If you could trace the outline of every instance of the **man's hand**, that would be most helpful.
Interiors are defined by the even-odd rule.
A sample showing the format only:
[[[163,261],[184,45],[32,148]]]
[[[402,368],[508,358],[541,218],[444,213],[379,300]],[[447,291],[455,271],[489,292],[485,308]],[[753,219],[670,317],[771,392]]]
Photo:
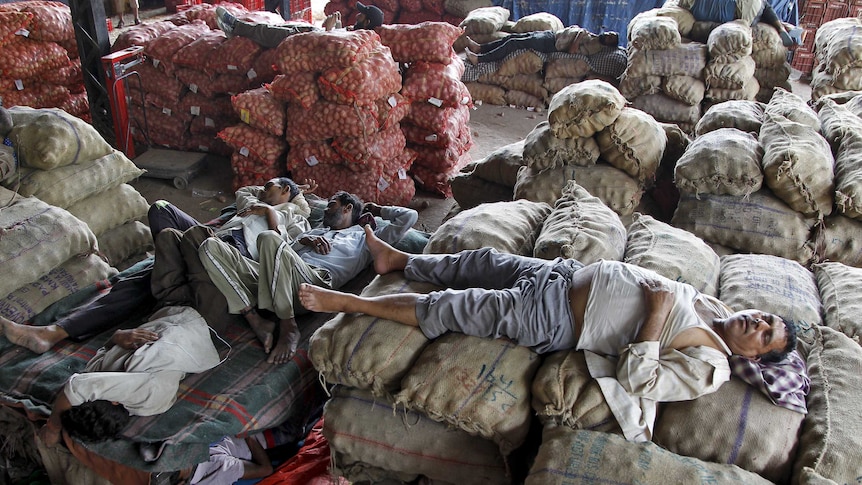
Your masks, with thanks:
[[[117,330],[112,336],[111,341],[122,348],[132,350],[137,349],[146,344],[156,341],[160,337],[158,333],[142,329],[130,329],[126,330]]]
[[[381,216],[381,207],[377,204],[372,202],[368,202],[363,205],[362,212],[368,212],[377,217]]]
[[[270,210],[272,210],[272,207],[266,204],[255,204],[240,210],[237,214],[238,216],[257,215],[267,215]]]
[[[313,193],[318,187],[318,183],[313,179],[304,179],[302,184],[298,184],[300,189],[303,193]]]
[[[659,279],[646,279],[639,282],[644,294],[646,319],[636,338],[636,342],[651,341],[658,341],[665,325],[669,314],[673,307],[674,301],[673,293],[664,281]]]
[[[304,236],[298,240],[302,245],[310,247],[316,252],[320,254],[328,254],[331,250],[331,244],[329,240],[322,236]]]
[[[61,437],[62,428],[54,425],[50,420],[39,430],[39,437],[45,446],[53,447],[58,445]]]

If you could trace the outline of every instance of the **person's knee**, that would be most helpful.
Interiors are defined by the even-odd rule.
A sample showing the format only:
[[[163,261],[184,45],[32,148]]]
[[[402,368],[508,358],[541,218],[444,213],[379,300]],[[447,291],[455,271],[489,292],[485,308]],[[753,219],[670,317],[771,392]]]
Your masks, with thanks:
[[[182,237],[182,232],[172,228],[165,228],[157,233],[154,238],[154,245],[158,247],[162,247],[168,245],[176,246]]]
[[[258,236],[256,242],[259,253],[263,253],[268,248],[273,250],[283,243],[284,241],[281,237],[278,232],[271,230],[261,232]]]

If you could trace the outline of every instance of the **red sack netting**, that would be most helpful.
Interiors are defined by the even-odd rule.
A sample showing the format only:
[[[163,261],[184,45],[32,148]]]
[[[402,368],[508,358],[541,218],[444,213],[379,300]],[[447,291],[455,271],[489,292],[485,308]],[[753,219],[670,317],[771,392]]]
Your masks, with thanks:
[[[15,79],[26,79],[38,77],[47,72],[68,65],[70,60],[65,49],[56,43],[36,41],[20,37],[9,42],[0,49],[0,77]]]
[[[231,97],[232,106],[242,121],[254,127],[280,137],[284,135],[286,120],[286,107],[285,103],[274,98],[268,89],[264,87],[243,92]]]
[[[69,90],[64,86],[37,82],[29,84],[22,89],[4,92],[0,92],[0,97],[5,107],[20,106],[27,106],[35,108],[45,108],[56,107],[65,102],[70,96]]]
[[[386,10],[395,11],[400,9],[400,4],[399,0],[375,0],[368,5],[374,5],[382,10]],[[352,8],[355,8],[355,0],[351,5]]]
[[[182,99],[178,102],[167,99],[153,93],[147,93],[145,96],[145,101],[148,109],[154,108],[161,111],[165,115],[182,122],[186,124],[190,123],[193,117],[189,112],[182,109]]]
[[[291,145],[288,152],[287,163],[288,170],[292,170],[297,167],[304,166],[313,166],[319,163],[326,164],[330,164],[343,165],[342,157],[338,154],[328,141],[313,141]]]
[[[217,54],[215,54],[218,48],[227,41],[227,37],[225,33],[220,30],[203,33],[200,37],[176,51],[171,60],[174,65],[180,67],[187,67],[204,71],[210,59]]]
[[[186,146],[189,135],[188,133],[183,133],[179,135],[160,130],[150,130],[149,136],[145,136],[144,131],[137,127],[132,127],[132,137],[137,142],[147,144],[150,146],[161,146],[174,149],[182,149]]]
[[[207,98],[212,98],[218,94],[212,90],[211,81],[213,80],[213,76],[207,74],[200,70],[188,68],[179,68],[175,71],[175,75],[182,85],[188,86],[189,90],[193,93],[199,94]]]
[[[193,135],[210,135],[214,137],[221,131],[228,127],[236,125],[238,121],[235,116],[226,117],[222,116],[211,117],[209,116],[201,115],[193,118],[189,126],[189,132]]]
[[[378,125],[380,130],[385,130],[390,128],[401,122],[409,113],[411,109],[411,102],[400,94],[396,93],[389,96],[378,99],[376,103],[378,110]]]
[[[395,158],[404,151],[406,144],[405,136],[400,127],[396,125],[389,129],[372,135],[360,137],[337,137],[333,139],[332,145],[336,152],[342,157],[345,166],[357,172],[365,171],[370,167],[388,167]]]
[[[422,4],[421,0],[401,0],[399,3],[403,11],[412,12],[418,12],[422,10]]]
[[[273,82],[278,72],[276,63],[277,59],[277,53],[276,49],[264,49],[257,57],[247,75],[251,81],[259,85]]]
[[[204,21],[210,29],[215,30],[219,29],[216,21],[215,10],[217,6],[213,4],[208,4],[204,4],[195,6],[185,11],[185,19],[190,22],[197,20]],[[230,13],[236,17],[239,17],[248,13],[248,9],[241,4],[229,2],[221,2],[217,5],[223,7]]]
[[[156,138],[160,140],[166,139],[166,142],[159,142],[158,144],[169,146],[182,146],[180,139],[187,134],[189,121],[181,117],[173,116],[162,109],[148,104],[145,108],[135,103],[129,105],[129,110],[131,119],[131,126],[133,126],[139,131],[149,134],[151,139]]]
[[[248,79],[248,77],[244,74],[218,74],[210,81],[209,89],[214,92],[214,94],[224,93],[233,95],[243,92],[256,83]]]
[[[303,142],[329,139],[339,135],[348,137],[371,136],[378,131],[378,120],[377,106],[374,104],[366,106],[356,106],[334,103],[324,100],[320,100],[312,105],[310,109],[305,109],[298,105],[288,103],[287,114],[286,138],[291,144]]]
[[[90,108],[87,93],[71,94],[64,102],[59,105],[59,108],[75,116],[79,116],[85,113],[89,113]]]
[[[144,53],[150,58],[154,60],[158,60],[163,63],[170,62],[179,50],[210,31],[210,29],[203,21],[195,21],[186,25],[180,26],[166,32],[148,43],[144,48]]]
[[[168,75],[147,61],[138,65],[134,68],[138,75],[132,75],[126,78],[127,85],[130,92],[130,96],[140,98],[140,89],[147,93],[154,93],[161,97],[172,101],[177,104],[185,90],[185,86],[176,78]]]
[[[374,31],[366,30],[355,31],[335,30],[327,32],[319,31],[297,34],[288,37],[277,46],[278,56],[278,65],[281,71],[286,74],[292,74],[305,71],[313,71],[320,72],[333,68],[346,68],[365,58],[379,45],[379,37]]]
[[[232,149],[214,134],[190,134],[185,141],[184,150],[210,153],[225,157],[230,157],[233,153]]]
[[[245,156],[238,152],[234,152],[231,156],[231,166],[234,173],[233,185],[233,189],[237,190],[242,187],[252,185],[263,185],[268,181],[274,178],[281,176],[284,171],[280,164],[263,163],[259,160],[252,157]]]
[[[353,7],[348,6],[347,2],[337,1],[331,0],[325,4],[324,9],[324,14],[328,16],[336,12],[340,12],[342,15],[342,19],[346,19]]]
[[[179,110],[194,116],[207,116],[213,118],[221,117],[236,118],[231,102],[230,96],[224,95],[219,95],[211,97],[207,97],[200,93],[188,92],[183,96],[179,106]]]
[[[34,40],[57,42],[76,39],[69,7],[59,2],[45,1],[29,1],[20,3],[22,12],[29,12],[34,15],[29,30],[29,37]]]
[[[33,18],[33,14],[29,12],[7,11],[0,10],[0,47],[16,39],[16,33],[22,30],[29,30]]]
[[[414,163],[410,170],[411,175],[418,186],[427,191],[449,198],[453,196],[450,183],[451,178],[459,173],[462,168],[472,161],[471,156],[465,152],[454,166],[445,172],[438,172]]]
[[[431,170],[440,173],[449,172],[451,168],[457,165],[462,155],[468,152],[472,144],[472,140],[465,146],[461,146],[454,144],[441,148],[429,147],[425,146],[409,145],[410,148],[416,151],[417,155],[414,164]]]
[[[260,45],[248,38],[236,36],[230,38],[219,46],[217,50],[210,56],[205,70],[208,72],[214,72],[224,74],[237,74],[246,75],[253,65],[258,56],[263,49]]]
[[[457,63],[451,63],[447,65],[435,63],[417,63],[409,68],[404,77],[404,82],[401,94],[412,101],[427,101],[440,107],[455,107],[472,104],[472,99],[468,90],[461,80]]]
[[[276,76],[273,82],[267,86],[277,99],[290,103],[296,103],[305,109],[310,109],[312,105],[320,99],[320,92],[317,80],[317,74],[311,71],[307,71],[288,76],[281,74]]]
[[[159,22],[149,23],[130,27],[121,32],[112,46],[110,51],[115,52],[134,46],[141,46],[146,47],[153,40],[165,33],[178,27],[170,21],[161,21]]]
[[[451,117],[445,120],[434,128],[430,129],[425,128],[414,125],[408,122],[402,124],[402,129],[408,142],[412,144],[442,148],[451,145],[462,147],[466,146],[471,142],[472,138],[468,125],[469,117],[469,108],[464,107],[463,109],[453,109]]]
[[[240,124],[223,129],[217,135],[242,156],[256,159],[263,164],[270,165],[278,163],[283,164],[283,155],[287,152],[288,145],[279,137],[273,136],[244,124]]]
[[[377,30],[383,44],[389,47],[395,61],[404,63],[431,62],[446,64],[451,62],[453,50],[452,46],[456,39],[463,33],[463,29],[443,22],[423,22],[417,25],[398,24],[381,26]]]
[[[423,9],[434,13],[437,15],[441,16],[445,14],[445,4],[444,0],[421,0],[422,5]]]
[[[194,69],[184,68],[180,68],[175,73],[177,78],[181,83],[188,86],[190,91],[201,94],[210,98],[214,97],[220,94],[236,94],[244,91],[250,87],[253,83],[245,75],[233,74],[220,74],[213,76]]]
[[[444,21],[444,19],[440,16],[431,11],[425,10],[424,9],[417,12],[411,12],[402,9],[398,17],[398,23],[403,24],[419,24],[426,21]],[[457,23],[453,24],[457,26]]]
[[[401,89],[401,76],[397,64],[393,60],[388,47],[380,46],[362,60],[347,68],[335,68],[324,71],[318,80],[322,96],[331,101],[344,104],[369,104],[382,97],[397,92]]]
[[[67,65],[56,69],[45,72],[41,77],[42,80],[47,83],[63,85],[67,86],[71,85],[80,84],[84,82],[82,71],[82,67],[79,60],[75,59],[70,61]]]
[[[405,118],[405,121],[415,126],[429,130],[444,130],[450,125],[457,121],[466,120],[465,122],[469,121],[470,108],[466,106],[462,106],[457,108],[439,108],[426,102],[419,102],[411,105],[411,110]]]

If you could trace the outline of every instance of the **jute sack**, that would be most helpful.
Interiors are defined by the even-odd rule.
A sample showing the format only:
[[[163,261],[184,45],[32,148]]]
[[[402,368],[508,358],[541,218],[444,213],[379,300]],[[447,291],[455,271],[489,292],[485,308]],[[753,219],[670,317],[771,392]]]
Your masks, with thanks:
[[[624,73],[620,82],[619,91],[628,99],[634,99],[640,96],[654,94],[661,92],[663,80],[661,76],[649,75],[635,77],[628,74]]]
[[[502,7],[480,7],[469,12],[459,25],[460,27],[464,28],[467,35],[474,34],[490,34],[500,30],[509,18],[510,14],[509,10]]]
[[[836,212],[824,219],[824,225],[820,230],[820,234],[817,239],[817,248],[822,253],[818,255],[820,261],[832,261],[855,267],[862,267],[862,221],[843,216]]]
[[[532,406],[543,425],[560,425],[572,428],[623,434],[597,382],[589,373],[583,352],[572,350],[564,350],[552,353],[546,356],[538,370],[532,384]]]
[[[674,171],[674,183],[681,192],[692,194],[704,194],[744,196],[760,190],[763,182],[763,173],[761,167],[763,152],[755,134],[743,132],[735,128],[718,128],[694,139],[676,164]]]
[[[751,26],[752,32],[752,56],[755,60],[758,68],[767,67],[777,67],[786,62],[786,56],[787,50],[783,45],[781,38],[776,29],[767,23],[759,22]]]
[[[626,239],[626,231],[618,215],[599,199],[573,181],[569,181],[562,191],[562,195],[557,201],[551,214],[546,218],[535,244],[533,256],[548,260],[560,257],[577,260],[586,265],[601,260],[621,260],[624,254]]]
[[[100,252],[105,256],[109,264],[115,267],[124,262],[133,255],[140,254],[153,249],[153,242],[151,233],[148,227],[139,221],[132,221],[108,230],[101,234],[98,239]]]
[[[533,377],[540,364],[540,358],[534,351],[505,339],[488,339],[450,333],[435,340],[425,348],[416,362],[402,379],[402,389],[396,396],[395,402],[411,410],[422,412],[431,418],[461,429],[473,435],[492,440],[500,446],[501,453],[505,456],[522,444],[526,437],[530,424],[530,388]]]
[[[707,42],[707,46],[712,63],[727,63],[737,61],[743,58],[751,55],[753,42],[751,29],[749,25],[741,21],[737,20],[736,21],[728,22],[721,24],[710,32]]]
[[[766,113],[759,138],[765,149],[762,160],[765,184],[780,198],[793,209],[807,216],[820,217],[828,215],[832,212],[834,187],[833,166],[834,162],[830,146],[817,130],[806,125],[792,121],[779,115],[771,115]]]
[[[668,17],[674,19],[676,22],[678,30],[681,36],[688,38],[691,31],[695,23],[695,19],[690,10],[677,5],[668,5],[667,2],[662,7],[651,10],[655,15],[661,17]]]
[[[645,50],[663,50],[672,48],[681,44],[681,37],[676,20],[670,17],[662,17],[656,16],[652,10],[643,12],[639,13],[629,22],[627,29],[629,44],[635,48]]]
[[[656,119],[660,121],[695,124],[700,118],[701,112],[700,105],[696,105],[692,106],[684,102],[671,98],[664,94],[660,93],[656,94],[642,96],[635,98],[630,106],[650,114]]]
[[[825,73],[831,74],[840,73],[847,69],[862,66],[862,33],[860,29],[862,25],[862,19],[856,18],[840,18],[822,24],[817,30],[814,43],[814,50],[817,54]]]
[[[811,381],[811,389],[806,401],[809,413],[805,420],[799,438],[799,449],[794,460],[794,471],[791,483],[800,480],[806,467],[823,477],[838,483],[851,483],[862,474],[862,462],[859,458],[859,451],[862,447],[862,424],[858,418],[862,413],[862,402],[859,398],[862,393],[862,347],[845,335],[829,327],[815,325],[813,344],[807,345],[804,341],[799,349],[806,361],[808,373]]]
[[[765,105],[756,101],[746,100],[733,100],[717,104],[709,108],[698,122],[695,128],[695,135],[700,136],[720,128],[736,128],[744,132],[753,132],[759,134],[763,119]]]
[[[772,49],[757,49],[756,46],[751,55],[754,60],[758,71],[765,70],[778,69],[787,70],[789,75],[789,65],[787,65],[787,52],[784,47]]]
[[[330,448],[330,460],[329,473],[334,477],[342,477],[351,483],[411,483],[421,478],[417,473],[408,473],[385,469],[352,458],[343,453],[340,453]],[[447,482],[441,482],[445,485]]]
[[[102,157],[111,153],[113,149],[90,124],[57,108],[46,108],[36,109],[20,106],[9,109],[14,125],[9,137],[17,147],[19,159],[23,166],[44,170],[48,170],[72,164],[78,164]]]
[[[22,198],[0,211],[0,263],[5,277],[0,279],[0,296],[5,296],[23,286],[39,279],[74,256],[84,256],[95,252],[97,243],[94,235],[86,225],[65,210],[50,206],[37,198]]]
[[[668,142],[664,152],[659,170],[666,170],[674,166],[690,144],[692,140],[677,124],[671,123],[659,122],[665,132]]]
[[[615,167],[624,171],[641,182],[654,179],[657,170],[667,143],[667,136],[663,128],[650,114],[634,108],[624,107],[615,121],[596,134],[595,138],[599,146],[603,159]]]
[[[470,12],[479,8],[490,7],[494,5],[492,0],[445,0],[444,5],[445,11],[455,16],[462,18],[467,17]]]
[[[506,483],[506,465],[497,445],[491,441],[473,436],[463,431],[433,420],[419,412],[403,411],[393,412],[394,405],[391,400],[375,398],[369,391],[346,388],[338,385],[324,408],[324,434],[332,450],[349,458],[351,462],[360,461],[370,465],[401,473],[420,474],[436,480],[452,481],[480,485],[491,483]]]
[[[762,392],[739,379],[733,378],[715,392],[691,401],[664,403],[661,415],[656,423],[653,438],[654,443],[672,452],[710,462],[736,465],[777,483],[788,483],[792,470],[792,466],[798,443],[797,437],[806,415],[773,404]]]
[[[646,50],[630,49],[627,68],[625,72],[627,76],[636,77],[641,77],[649,75],[663,76],[680,75],[685,75],[697,78],[702,78],[702,72],[707,63],[708,55],[706,44],[692,42],[683,44],[673,49],[661,50]]]
[[[719,103],[731,100],[755,100],[760,89],[760,85],[754,76],[746,79],[741,89],[730,89],[709,87],[706,92],[705,99],[714,103]]]
[[[496,183],[485,180],[477,176],[475,172],[465,173],[461,172],[450,178],[449,183],[453,196],[452,196],[460,207],[464,209],[469,209],[484,203],[489,203],[507,201],[511,201],[513,196],[513,187],[501,185]]]
[[[106,279],[116,274],[116,270],[110,267],[100,258],[94,254],[83,257],[74,256],[59,266],[53,269],[37,280],[27,284],[0,299],[0,315],[5,317],[15,322],[24,322],[41,312],[53,303],[95,282]]]
[[[544,78],[538,73],[532,74],[518,74],[511,76],[506,76],[502,85],[506,90],[515,90],[524,92],[542,100],[542,104],[538,106],[543,106],[544,100],[548,95],[547,89],[544,88],[543,83]]]
[[[484,158],[474,162],[465,167],[464,171],[471,170],[477,176],[482,179],[505,186],[514,187],[517,182],[518,172],[525,164],[523,154],[525,143],[524,139],[519,141],[506,145],[493,151]]]
[[[542,121],[534,127],[524,140],[523,158],[526,166],[538,171],[568,165],[575,165],[586,166],[595,164],[600,155],[599,147],[594,137],[579,137],[564,139],[558,138],[554,136],[547,121]]]
[[[549,30],[555,32],[562,30],[565,27],[562,21],[556,16],[547,12],[538,12],[533,14],[522,17],[516,21],[514,26],[511,30],[515,33],[522,33],[544,31]]]
[[[104,157],[47,171],[28,168],[22,168],[19,192],[24,197],[34,196],[49,204],[65,208],[94,194],[133,180],[143,174],[144,170],[139,169],[121,152],[115,151]]]
[[[832,99],[837,103],[842,104],[850,111],[858,116],[862,117],[862,95],[860,95],[860,91],[854,91],[851,93],[844,93],[847,94],[852,94],[846,102],[842,103],[839,101]]]
[[[694,458],[682,456],[666,450],[651,442],[635,443],[627,441],[624,437],[607,433],[584,430],[574,430],[561,426],[545,426],[541,446],[526,481],[525,485],[560,485],[573,483],[572,477],[582,477],[584,483],[665,483],[669,480],[676,483],[747,484],[767,484],[772,483],[756,474],[733,465],[711,463]]]
[[[505,105],[505,89],[499,86],[475,82],[467,82],[469,83],[464,83],[474,101],[479,101],[490,104],[502,106]]]
[[[523,199],[547,204],[552,207],[562,194],[563,188],[569,180],[575,180],[577,167],[572,165],[565,165],[540,171],[526,166],[521,168],[518,173],[518,178],[514,188],[514,199]]]
[[[859,315],[862,315],[862,301],[858,297],[859,290],[862,286],[862,269],[848,266],[839,262],[827,262],[814,265],[814,271],[823,307],[824,318],[823,324],[848,336],[858,344],[862,345],[862,323],[859,319]]]
[[[545,105],[544,98],[540,98],[519,90],[507,90],[504,96],[507,105],[528,108],[544,108]]]
[[[704,70],[704,80],[707,86],[711,88],[717,88],[735,90],[742,89],[748,79],[754,76],[756,67],[753,59],[749,56],[745,56],[738,60],[726,63],[721,63],[712,61],[707,64]]]
[[[397,390],[401,379],[410,368],[429,341],[418,328],[359,313],[341,313],[327,322],[314,333],[309,342],[309,358],[320,374],[329,382],[371,391],[377,397],[390,397],[392,392]],[[400,271],[376,277],[362,292],[362,296],[381,296],[407,292],[424,294],[441,288],[430,284],[407,281]]]
[[[720,244],[740,251],[764,254],[771,254],[794,260],[807,265],[814,256],[813,249],[809,243],[810,231],[816,220],[808,218],[790,208],[782,201],[766,190],[762,189],[743,199],[734,196],[703,194],[698,197],[686,194],[682,195],[671,222],[675,226],[693,233],[708,242]]]
[[[701,43],[705,45],[708,40],[709,34],[722,23],[707,21],[695,21],[688,36],[693,42]]]
[[[719,298],[734,310],[756,309],[782,316],[807,325],[821,324],[821,301],[814,274],[809,270],[795,261],[766,254],[736,254],[721,257],[721,264]]]
[[[617,168],[604,164],[598,164],[588,167],[577,167],[574,180],[591,194],[598,198],[606,205],[622,217],[629,215],[640,202],[643,194],[643,186],[636,180]]]
[[[531,74],[540,72],[544,65],[544,60],[535,51],[529,50],[519,50],[509,56],[501,62],[497,70],[497,74],[504,76],[512,76],[518,74]]]
[[[664,78],[662,86],[662,91],[671,98],[684,102],[689,105],[698,105],[703,99],[705,94],[706,86],[702,80],[688,76],[682,75],[675,75]]]
[[[782,116],[790,120],[810,127],[819,132],[820,130],[820,121],[816,112],[799,96],[791,92],[777,87],[772,97],[765,107],[764,112],[769,115],[777,115]]]
[[[531,256],[536,236],[544,220],[551,212],[551,205],[524,200],[515,201],[484,204],[461,212],[441,225],[433,234],[424,250],[425,254],[455,253],[467,249],[477,249],[490,246],[501,252]]]
[[[854,67],[846,69],[842,72],[833,74],[831,78],[833,87],[843,90],[857,90],[862,89],[862,67]]]
[[[783,86],[787,84],[791,70],[790,65],[785,62],[773,68],[765,68],[759,67],[755,70],[754,75],[761,87],[761,90],[768,88],[775,88],[780,87],[784,90]],[[773,95],[771,92],[764,102],[769,102]]]
[[[862,221],[862,121],[843,106],[837,104],[830,100],[822,100],[820,104],[819,114],[822,132],[835,148],[835,163],[834,170],[835,192],[835,206],[843,215]]]
[[[596,80],[587,80],[580,83],[568,86],[553,96],[549,108],[548,118],[553,134],[559,138],[589,137],[612,123],[619,115],[626,103],[625,99],[614,86],[604,81]]]
[[[691,233],[657,220],[646,214],[635,213],[632,222],[627,229],[627,242],[623,260],[628,263],[649,269],[671,280],[689,284],[702,293],[715,297],[718,293],[718,288],[720,269],[720,258],[703,240]]]
[[[816,69],[812,74],[812,78],[810,82],[811,92],[811,97],[812,101],[816,101],[825,96],[830,96],[839,94],[845,91],[834,85],[834,75],[820,69]]]
[[[144,197],[132,186],[124,183],[115,187],[83,199],[70,206],[67,210],[88,225],[97,237],[107,230],[133,220],[137,220],[147,215],[149,205]]]
[[[592,72],[592,68],[585,57],[580,57],[576,58],[552,58],[545,64],[544,73],[545,77],[559,77],[582,78]]]
[[[549,77],[545,76],[542,86],[549,91],[549,97],[565,88],[567,86],[577,83],[582,82],[584,78],[580,77],[579,78],[559,77]]]

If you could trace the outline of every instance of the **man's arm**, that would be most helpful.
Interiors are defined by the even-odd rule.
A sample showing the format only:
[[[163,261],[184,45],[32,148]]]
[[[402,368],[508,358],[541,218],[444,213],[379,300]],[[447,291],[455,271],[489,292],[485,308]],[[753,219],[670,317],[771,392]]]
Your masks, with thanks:
[[[376,230],[375,235],[390,244],[395,244],[399,242],[418,219],[418,214],[415,210],[408,208],[396,206],[382,206],[372,203],[366,203],[363,210],[391,222],[391,223]]]
[[[257,440],[251,436],[245,439],[251,453],[251,460],[244,460],[244,472],[242,478],[246,479],[261,478],[269,476],[273,473],[273,469],[272,464],[265,450]]]
[[[56,446],[59,442],[62,430],[61,417],[62,413],[72,408],[72,406],[64,391],[62,389],[58,394],[52,406],[52,411],[47,422],[40,430],[40,438],[46,446]]]
[[[262,191],[262,186],[245,186],[237,190],[235,194],[237,210],[240,211],[253,205],[259,202],[259,197]]]

